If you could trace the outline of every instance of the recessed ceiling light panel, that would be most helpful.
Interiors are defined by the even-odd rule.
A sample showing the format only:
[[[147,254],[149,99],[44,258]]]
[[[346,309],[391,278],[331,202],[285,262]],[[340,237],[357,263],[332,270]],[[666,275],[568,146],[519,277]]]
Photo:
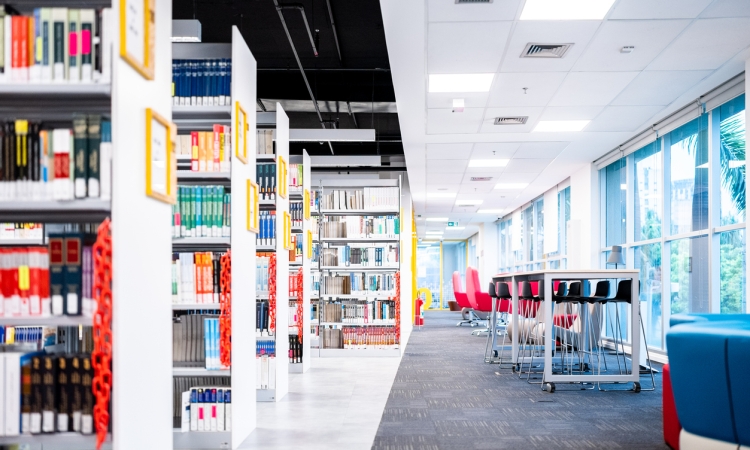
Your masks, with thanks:
[[[448,222],[449,220],[448,218],[438,217],[429,217],[431,218],[427,218],[424,220],[431,222]]]
[[[519,20],[602,20],[609,11],[615,0],[526,0],[525,5]]]
[[[576,132],[580,131],[587,126],[590,121],[588,120],[562,120],[560,121],[540,121],[534,129],[533,132]]]
[[[504,167],[508,164],[509,160],[507,159],[473,159],[469,161],[469,167]]]
[[[502,190],[521,190],[527,187],[529,183],[499,183],[495,185],[495,189]]]
[[[481,214],[487,213],[488,214],[499,214],[503,212],[503,209],[479,209],[477,212]]]
[[[471,92],[489,92],[494,76],[493,72],[486,74],[433,74],[429,75],[429,92],[434,93],[448,93]]]
[[[483,200],[479,200],[477,199],[475,200],[457,200],[456,203],[457,206],[472,206],[479,205],[483,203]]]

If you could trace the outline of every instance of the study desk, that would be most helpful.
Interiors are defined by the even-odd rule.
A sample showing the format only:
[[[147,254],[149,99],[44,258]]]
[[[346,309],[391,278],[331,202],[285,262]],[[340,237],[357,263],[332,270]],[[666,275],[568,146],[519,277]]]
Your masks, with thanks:
[[[554,383],[574,383],[587,382],[592,383],[639,382],[640,341],[639,290],[639,270],[602,270],[545,270],[500,274],[493,277],[493,282],[510,282],[512,298],[512,323],[511,356],[514,363],[518,361],[519,347],[519,281],[542,281],[544,285],[543,313],[544,317],[544,375],[543,382],[554,390]],[[630,307],[629,334],[632,352],[630,373],[616,374],[593,374],[573,373],[567,374],[553,373],[553,355],[555,331],[553,312],[553,281],[581,281],[584,290],[581,294],[587,297],[589,285],[583,281],[614,280],[632,279],[632,283]],[[583,327],[582,335],[587,336],[592,331],[588,329],[589,320],[581,320]],[[588,313],[588,307],[582,308],[581,315]]]

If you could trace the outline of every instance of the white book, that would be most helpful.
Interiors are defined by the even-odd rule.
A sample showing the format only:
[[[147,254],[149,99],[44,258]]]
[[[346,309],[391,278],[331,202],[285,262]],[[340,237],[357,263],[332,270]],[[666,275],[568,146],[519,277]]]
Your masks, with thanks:
[[[198,431],[198,420],[199,412],[198,410],[199,406],[197,396],[197,389],[192,389],[189,394],[190,404],[190,431]]]
[[[232,421],[231,398],[231,390],[226,388],[225,393],[224,401],[225,419],[225,431],[232,431]]]
[[[19,400],[21,396],[20,388],[21,384],[21,370],[20,365],[21,353],[6,353],[4,356],[4,369],[5,375],[4,384],[5,388],[4,403],[5,426],[4,433],[5,436],[16,436],[20,435],[20,419],[21,413]]]
[[[269,389],[269,385],[270,365],[268,356],[265,355],[260,357],[261,361],[260,367],[261,365],[260,388],[263,389]]]
[[[190,410],[191,406],[190,401],[190,391],[186,391],[181,393],[181,432],[186,432],[190,431],[191,425],[191,417]]]
[[[101,53],[101,76],[99,82],[102,83],[111,83],[112,62],[113,40],[115,31],[113,28],[113,14],[111,8],[104,8],[101,13]]]
[[[216,423],[217,421],[216,431],[225,431],[225,416],[224,393],[224,389],[217,389],[217,414]]]
[[[217,431],[218,422],[217,418],[218,414],[218,400],[216,397],[217,393],[217,389],[213,388],[211,391],[211,400],[216,400],[209,403],[210,420],[209,423],[209,430],[213,432]]]
[[[269,368],[268,380],[269,384],[269,389],[275,389],[276,387],[276,357],[270,357],[268,366]]]

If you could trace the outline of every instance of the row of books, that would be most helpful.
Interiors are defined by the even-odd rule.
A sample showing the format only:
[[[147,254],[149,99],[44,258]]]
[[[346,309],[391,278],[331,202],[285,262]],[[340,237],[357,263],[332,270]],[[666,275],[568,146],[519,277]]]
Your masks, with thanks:
[[[304,211],[302,202],[289,202],[289,211],[291,216],[292,224],[292,228],[302,228],[304,219]]]
[[[214,106],[231,105],[231,59],[221,58],[223,59],[208,59],[172,60],[172,85],[173,105],[198,106]]]
[[[320,320],[327,323],[362,324],[378,324],[389,325],[395,323],[395,302],[391,300],[378,300],[369,302],[357,300],[337,300],[330,302],[323,302],[320,307],[321,313]]]
[[[316,205],[322,210],[380,210],[386,209],[393,210],[398,210],[400,203],[400,192],[398,187],[365,187],[362,189],[354,189],[346,190],[340,189],[334,190],[329,193],[316,193],[315,197]]]
[[[288,170],[288,185],[291,191],[295,191],[299,192],[302,188],[303,184],[303,164],[290,164]]]
[[[0,391],[4,397],[0,409],[0,436],[15,436],[32,434],[77,432],[84,434],[93,434],[93,410],[95,399],[92,389],[93,371],[90,354],[67,355],[63,354],[47,354],[43,352],[6,352],[0,354]]]
[[[328,216],[321,225],[320,234],[322,238],[397,238],[400,231],[399,216]]]
[[[190,157],[190,170],[196,172],[228,172],[230,169],[230,160],[232,152],[231,136],[231,127],[224,125],[214,124],[211,131],[193,131],[188,134],[178,135],[175,144],[176,148],[174,152],[178,155]]]
[[[186,392],[181,392],[184,404],[181,429],[182,432],[218,432],[231,431],[232,414],[231,403],[231,388],[220,387],[194,387]]]
[[[257,154],[262,155],[274,155],[273,136],[273,130],[261,129],[256,129],[256,150]]]
[[[28,83],[45,82],[64,82],[71,83],[102,82],[107,83],[111,80],[112,36],[111,25],[112,13],[109,8],[98,11],[91,9],[55,8],[36,8],[31,16],[10,13],[12,9],[0,7],[0,82]]]
[[[302,264],[303,251],[302,246],[304,241],[301,233],[291,234],[292,248],[289,252],[289,263],[292,264],[298,265]]]
[[[302,344],[299,339],[299,336],[295,335],[289,335],[289,364],[298,364],[302,363],[303,353],[303,348]]]
[[[24,120],[7,121],[2,126],[2,138],[0,147],[0,201],[38,200],[68,200],[88,197],[109,199],[111,195],[111,122],[98,115],[74,115],[73,129],[61,128],[50,130],[43,129],[43,123]]]
[[[395,327],[344,327],[340,328],[332,328],[328,327],[318,328],[318,334],[321,339],[322,348],[327,349],[397,349],[399,346]]]
[[[40,223],[0,223],[0,240],[28,239],[39,240],[43,240],[43,225]]]
[[[230,237],[231,215],[231,195],[225,191],[224,186],[215,186],[211,185],[205,186],[191,185],[189,186],[178,186],[177,201],[172,207],[173,237]]]
[[[276,200],[276,163],[271,163],[269,164],[257,164],[256,169],[256,182],[259,187],[259,200]]]
[[[373,267],[397,267],[399,262],[399,247],[396,243],[384,246],[375,246],[376,244],[355,244],[353,245],[337,246],[325,247],[321,249],[321,262],[323,266],[350,267],[350,266]]]
[[[259,211],[259,232],[256,236],[256,244],[266,246],[276,246],[276,211]]]
[[[214,315],[185,313],[176,315],[173,319],[173,367],[203,367],[209,370],[216,370],[227,369],[220,364],[219,343],[220,334],[218,317]]]
[[[39,349],[44,341],[45,331],[44,327],[40,326],[8,326],[4,327],[0,327],[0,343],[5,344],[32,344]]]
[[[325,275],[321,278],[319,291],[321,295],[379,295],[384,296],[391,295],[395,288],[395,278],[394,274],[379,274],[357,273],[352,272],[348,274]]]
[[[269,308],[269,301],[258,301],[256,305],[256,337],[263,337],[271,335],[270,329]]]
[[[222,293],[221,289],[220,276],[222,268],[221,258],[225,253],[199,252],[186,252],[182,253],[174,253],[172,259],[172,304],[190,304],[194,303],[205,304],[218,304]]]
[[[201,389],[214,388],[226,390],[231,388],[231,377],[221,376],[173,376],[173,427],[184,432],[190,432],[190,393],[192,388]],[[217,392],[217,401],[218,399],[218,390]],[[196,412],[195,408],[192,412]]]
[[[270,279],[269,269],[270,259],[273,254],[268,252],[261,252],[256,254],[256,293],[259,295],[267,295],[269,290],[269,277]],[[300,296],[302,288],[303,287],[299,285],[296,271],[290,271],[288,276],[289,296],[291,298],[296,298]]]
[[[275,341],[258,341],[256,355],[256,389],[261,390],[273,390],[276,386],[276,366]]]

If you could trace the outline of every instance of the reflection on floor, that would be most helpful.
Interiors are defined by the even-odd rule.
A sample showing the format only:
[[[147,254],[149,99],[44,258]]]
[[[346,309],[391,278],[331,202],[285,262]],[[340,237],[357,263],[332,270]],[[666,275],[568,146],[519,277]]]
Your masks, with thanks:
[[[657,391],[639,393],[568,390],[575,387],[560,385],[554,395],[541,391],[540,386],[528,384],[508,369],[503,370],[483,362],[486,339],[472,336],[470,327],[456,328],[460,312],[425,312],[425,328],[413,331],[394,382],[372,450],[447,450],[512,448],[517,449],[603,449],[608,448],[631,449],[667,449],[662,437],[661,398],[661,375],[657,375]],[[642,377],[643,388],[650,387],[650,379]]]

